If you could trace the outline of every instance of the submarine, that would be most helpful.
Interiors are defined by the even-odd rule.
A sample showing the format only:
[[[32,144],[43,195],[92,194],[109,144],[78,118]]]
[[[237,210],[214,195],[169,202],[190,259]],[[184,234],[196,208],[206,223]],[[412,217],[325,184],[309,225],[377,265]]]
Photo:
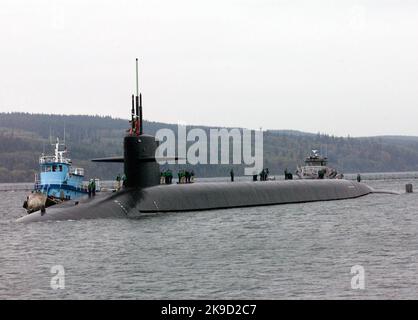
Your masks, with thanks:
[[[116,162],[123,163],[126,180],[122,189],[108,194],[102,193],[90,198],[85,197],[77,200],[70,200],[47,209],[46,212],[35,212],[22,217],[16,220],[23,223],[53,220],[73,220],[116,217],[127,217],[132,218],[146,215],[170,212],[195,211],[249,207],[322,201],[329,201],[358,198],[378,191],[362,183],[340,179],[326,180],[299,180],[231,182],[209,182],[186,184],[160,184],[160,167],[155,154],[160,142],[153,136],[143,133],[142,94],[138,92],[138,58],[137,61],[137,89],[136,96],[132,95],[132,103],[130,127],[123,141],[124,154],[120,157],[101,158],[91,160],[97,162]]]

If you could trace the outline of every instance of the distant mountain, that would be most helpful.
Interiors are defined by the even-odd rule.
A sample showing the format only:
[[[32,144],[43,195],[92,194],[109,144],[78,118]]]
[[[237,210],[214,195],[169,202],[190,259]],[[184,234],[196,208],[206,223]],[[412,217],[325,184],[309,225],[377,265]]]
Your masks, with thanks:
[[[108,117],[76,115],[69,116],[20,113],[0,113],[0,182],[14,182],[33,181],[35,173],[38,169],[38,157],[43,151],[52,152],[49,138],[64,137],[64,126],[67,146],[74,165],[84,167],[88,177],[99,177],[103,179],[113,179],[124,167],[120,164],[96,164],[89,161],[91,158],[119,155],[123,153],[122,140],[128,126],[127,120]],[[400,136],[388,136],[353,138],[340,137],[289,130],[269,130],[264,132],[264,166],[269,168],[271,174],[282,174],[285,169],[294,170],[313,149],[321,150],[330,159],[330,165],[345,173],[397,171],[418,171],[418,137]],[[230,165],[199,165],[192,167],[198,177],[227,176],[231,167]],[[154,134],[158,129],[167,128],[177,131],[177,125],[145,121],[144,128],[145,133]],[[243,166],[233,166],[237,175],[243,174]],[[179,166],[173,166],[173,170],[177,170]],[[205,131],[210,127],[203,127]]]

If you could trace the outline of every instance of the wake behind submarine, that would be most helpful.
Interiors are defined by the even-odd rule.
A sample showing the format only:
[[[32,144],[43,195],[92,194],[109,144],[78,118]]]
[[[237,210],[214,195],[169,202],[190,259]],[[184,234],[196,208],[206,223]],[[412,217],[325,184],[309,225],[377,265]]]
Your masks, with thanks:
[[[240,182],[228,183],[222,182],[160,185],[160,168],[155,155],[159,142],[152,136],[143,133],[142,96],[137,90],[136,96],[132,95],[132,112],[131,127],[128,134],[124,138],[124,157],[116,157],[96,159],[92,160],[98,162],[123,162],[126,179],[124,188],[114,193],[62,203],[47,209],[45,213],[35,212],[17,219],[17,222],[34,222],[52,220],[72,220],[114,217],[135,217],[155,213],[235,208],[321,201],[339,200],[356,198],[376,192],[366,184],[345,180],[298,180],[254,182]]]

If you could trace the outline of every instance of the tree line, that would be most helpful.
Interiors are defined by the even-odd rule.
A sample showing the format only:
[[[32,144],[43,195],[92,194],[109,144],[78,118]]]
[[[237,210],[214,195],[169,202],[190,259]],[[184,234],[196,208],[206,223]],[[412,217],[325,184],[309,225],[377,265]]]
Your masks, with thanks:
[[[38,157],[43,152],[52,154],[53,150],[52,144],[58,136],[63,141],[65,132],[65,142],[74,166],[84,167],[86,171],[86,178],[97,177],[104,179],[113,179],[123,171],[123,164],[99,164],[88,161],[92,158],[123,155],[122,140],[129,125],[127,120],[100,116],[70,115],[55,115],[20,113],[0,113],[0,182],[31,182],[39,168]],[[285,130],[264,131],[264,165],[273,175],[282,174],[285,169],[294,172],[297,165],[302,165],[305,158],[314,148],[329,157],[329,165],[344,173],[418,171],[418,137],[389,136],[357,138],[345,137],[337,137],[325,134],[316,134]],[[234,169],[236,175],[242,175],[245,167],[241,165],[195,165],[193,169],[197,177],[229,176],[230,168]],[[153,135],[161,128],[168,128],[177,131],[177,125],[144,121],[144,132]],[[162,168],[169,168],[175,172],[181,169],[187,169],[187,165],[170,165]],[[202,127],[207,132],[209,127]]]

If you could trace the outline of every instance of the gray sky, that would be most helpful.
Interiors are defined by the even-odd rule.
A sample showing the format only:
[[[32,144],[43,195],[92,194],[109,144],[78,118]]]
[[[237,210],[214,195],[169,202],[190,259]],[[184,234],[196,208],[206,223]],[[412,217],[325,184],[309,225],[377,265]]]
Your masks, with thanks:
[[[144,118],[155,121],[270,129],[293,129],[342,135],[418,134],[418,2],[396,0],[356,1],[240,0],[112,1],[94,0],[49,1],[0,0],[0,111],[16,111],[75,114],[97,114],[129,118],[130,96],[135,87],[135,57],[140,57],[140,84],[144,97]]]

